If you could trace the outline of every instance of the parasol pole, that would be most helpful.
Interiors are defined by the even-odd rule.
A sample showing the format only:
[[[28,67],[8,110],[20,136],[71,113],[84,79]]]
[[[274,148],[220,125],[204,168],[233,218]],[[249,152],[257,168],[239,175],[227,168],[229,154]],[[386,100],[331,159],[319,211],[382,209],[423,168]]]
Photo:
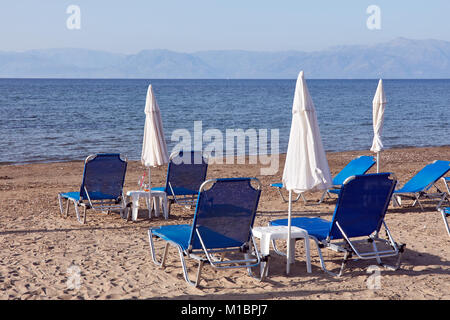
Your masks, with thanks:
[[[291,236],[291,224],[292,204],[292,190],[289,190],[289,197],[288,216],[288,229],[287,248],[287,259],[286,272],[288,276],[290,272],[291,248],[291,240],[290,242]]]
[[[379,161],[380,157],[380,153],[378,150],[377,155],[377,173],[379,173],[379,166],[380,168]]]

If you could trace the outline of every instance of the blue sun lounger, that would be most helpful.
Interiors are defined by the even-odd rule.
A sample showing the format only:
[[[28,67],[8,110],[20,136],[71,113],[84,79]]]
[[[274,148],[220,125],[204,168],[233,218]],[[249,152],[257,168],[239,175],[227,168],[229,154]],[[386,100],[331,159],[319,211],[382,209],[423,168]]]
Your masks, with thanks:
[[[251,229],[253,225],[261,191],[260,182],[255,178],[230,178],[224,179],[208,180],[201,185],[198,194],[196,209],[192,224],[168,225],[155,228],[150,228],[148,232],[151,254],[154,263],[160,266],[164,266],[169,244],[175,246],[178,250],[183,270],[184,277],[187,283],[194,286],[198,286],[200,279],[203,264],[207,263],[216,268],[247,268],[251,276],[251,268],[260,265],[260,257],[253,238]],[[195,259],[199,262],[195,283],[189,279],[184,256]],[[166,241],[161,261],[157,261],[154,245],[154,238]],[[225,254],[231,252],[244,254],[243,259],[225,259]],[[251,255],[251,251],[257,255]],[[256,189],[252,184],[256,184]]]
[[[123,192],[123,188],[127,166],[127,160],[122,160],[119,154],[98,154],[88,156],[85,160],[82,182],[80,187],[80,191],[76,192],[58,193],[58,199],[61,215],[67,217],[69,212],[69,201],[74,204],[77,220],[81,223],[86,223],[86,210],[91,208],[97,211],[103,211],[120,210],[122,215],[127,210],[125,198]],[[63,209],[63,200],[67,200],[67,205],[65,213]],[[79,210],[80,206],[84,208],[83,213],[82,217]]]
[[[319,202],[320,204],[323,200],[327,194],[329,198],[333,194],[338,195],[340,191],[340,187],[341,187],[345,180],[351,176],[359,175],[363,175],[375,165],[376,161],[373,156],[359,156],[348,163],[333,179],[332,183],[333,187],[324,192]]]
[[[174,152],[169,158],[169,162],[167,172],[165,187],[155,187],[151,189],[154,191],[164,191],[168,197],[168,204],[166,204],[169,215],[171,206],[174,203],[190,208],[194,205],[200,185],[206,180],[208,165],[207,160],[200,151],[192,151],[188,152],[182,151]]]
[[[446,197],[446,193],[442,191],[436,186],[436,182],[444,176],[450,169],[450,161],[436,160],[423,168],[399,189],[394,191],[393,200],[393,204],[397,206],[401,206],[401,201],[403,197],[414,200],[412,206],[418,204],[423,211],[424,209],[420,201],[421,198],[427,198],[431,199],[433,198],[442,199]],[[433,185],[436,188],[437,192],[433,193],[428,192]]]
[[[322,269],[333,276],[342,276],[345,265],[354,254],[356,259],[376,259],[379,264],[395,270],[399,268],[401,255],[404,249],[404,245],[398,245],[394,240],[384,221],[385,215],[397,181],[388,173],[379,173],[353,176],[348,178],[343,184],[339,194],[334,213],[331,221],[319,218],[301,217],[292,218],[292,225],[307,230],[310,239],[314,240],[317,246]],[[344,253],[344,258],[339,273],[334,273],[326,269],[321,250],[323,247]],[[382,264],[381,258],[398,256],[396,265],[392,267]],[[288,226],[288,219],[280,219],[270,222],[271,225],[282,226]],[[380,230],[383,225],[388,239],[383,239],[379,237]],[[367,248],[367,244],[371,244],[373,249]],[[379,250],[377,243],[383,245]]]
[[[376,162],[374,157],[370,156],[361,156],[352,160],[334,177],[332,182],[333,188],[328,190],[324,192],[318,203],[322,203],[326,195],[330,196],[331,193],[335,194],[339,194],[339,188],[348,177],[355,175],[365,174]],[[282,183],[275,183],[270,185],[273,187],[276,187],[279,194],[284,202],[288,201],[281,192],[283,185]],[[297,202],[301,196],[305,203],[307,202],[302,192],[297,197],[293,202]]]

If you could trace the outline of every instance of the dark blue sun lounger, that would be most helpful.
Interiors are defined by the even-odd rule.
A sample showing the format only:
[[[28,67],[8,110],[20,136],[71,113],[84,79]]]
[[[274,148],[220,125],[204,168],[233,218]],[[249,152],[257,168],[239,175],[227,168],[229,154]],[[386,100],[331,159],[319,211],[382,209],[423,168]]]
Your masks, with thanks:
[[[187,283],[194,286],[198,285],[203,264],[207,263],[216,268],[233,268],[246,267],[251,275],[250,268],[258,266],[260,262],[260,257],[254,242],[251,230],[255,217],[261,191],[260,182],[255,178],[233,178],[209,180],[202,184],[199,190],[195,213],[192,224],[170,225],[148,229],[149,239],[152,258],[155,264],[164,266],[169,244],[175,246],[178,250],[182,265],[184,277]],[[189,279],[184,256],[198,260],[199,264],[195,282]],[[164,252],[160,262],[156,259],[154,244],[154,238],[166,241]],[[225,254],[232,252],[244,255],[243,259],[225,259]],[[257,255],[251,256],[251,251]],[[256,184],[256,189],[252,184]]]
[[[450,161],[436,160],[423,168],[407,182],[405,184],[402,188],[394,191],[393,201],[394,205],[401,205],[401,199],[404,197],[414,200],[412,206],[419,205],[423,211],[424,209],[420,201],[423,198],[436,198],[440,200],[447,195],[445,192],[440,190],[436,185],[436,182],[444,176],[450,169]],[[436,193],[429,192],[430,188],[434,186],[437,189]]]
[[[310,239],[314,240],[317,245],[322,268],[329,274],[340,276],[343,272],[346,263],[355,254],[357,259],[375,259],[381,264],[381,258],[398,256],[397,265],[392,269],[398,269],[400,262],[400,258],[404,245],[398,245],[393,239],[384,221],[385,215],[397,181],[391,178],[390,173],[379,173],[354,176],[347,179],[344,183],[339,194],[334,213],[331,221],[320,218],[298,217],[292,218],[292,225],[303,229],[308,232]],[[345,254],[339,273],[332,273],[326,269],[321,250],[323,247],[331,249]],[[271,221],[271,225],[285,226],[289,224],[287,219]],[[383,239],[379,237],[380,230],[383,225],[388,239]],[[361,244],[372,244],[372,249],[368,249]],[[376,243],[380,244],[384,247],[380,249]]]
[[[81,223],[86,223],[86,210],[91,208],[97,211],[126,210],[126,204],[123,192],[123,188],[127,166],[127,160],[122,160],[119,154],[99,154],[88,156],[85,160],[83,175],[80,190],[76,192],[59,193],[58,198],[61,215],[67,216],[69,212],[69,202],[73,202],[78,221]],[[63,208],[63,200],[67,200],[67,205],[65,214]],[[83,216],[81,216],[79,209],[81,205],[84,209]]]
[[[181,151],[172,154],[170,157],[167,172],[165,187],[155,187],[151,189],[154,191],[165,191],[168,197],[168,212],[170,213],[171,204],[176,203],[185,206],[191,206],[195,205],[195,201],[197,196],[200,185],[205,181],[208,167],[207,159],[204,158],[201,152],[197,151],[185,152],[186,151]]]

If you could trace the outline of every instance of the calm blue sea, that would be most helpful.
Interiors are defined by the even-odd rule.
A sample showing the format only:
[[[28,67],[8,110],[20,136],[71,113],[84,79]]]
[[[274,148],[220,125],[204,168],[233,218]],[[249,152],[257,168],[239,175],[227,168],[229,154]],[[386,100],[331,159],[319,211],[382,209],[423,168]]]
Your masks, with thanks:
[[[170,152],[177,141],[171,141],[172,132],[177,129],[188,129],[193,136],[194,120],[203,120],[203,131],[212,128],[218,129],[225,135],[225,129],[279,129],[280,153],[286,152],[291,121],[291,111],[296,80],[80,80],[50,79],[0,79],[0,164],[59,161],[84,159],[90,153],[107,152],[118,152],[126,154],[131,161],[140,159],[143,130],[145,120],[144,109],[147,87],[152,84],[161,110],[166,138]],[[433,146],[450,145],[450,80],[383,80],[387,101],[382,139],[386,148],[409,146]],[[373,135],[372,122],[372,102],[378,80],[306,80],[315,105],[323,142],[327,151],[370,150]]]

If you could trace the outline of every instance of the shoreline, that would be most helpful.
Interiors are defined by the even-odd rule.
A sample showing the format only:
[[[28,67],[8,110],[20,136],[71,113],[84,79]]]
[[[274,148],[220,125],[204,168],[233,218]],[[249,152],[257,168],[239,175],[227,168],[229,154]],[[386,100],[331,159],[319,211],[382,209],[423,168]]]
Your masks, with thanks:
[[[296,80],[296,77],[290,78],[149,78],[145,77],[129,78],[97,77],[78,77],[80,78],[72,77],[4,77],[0,76],[0,80],[133,80],[156,80],[161,81],[167,80],[171,81],[184,80],[190,81],[207,80],[205,81],[218,80],[222,81],[224,80],[228,81],[233,80],[246,80],[250,81],[259,80],[276,80],[289,81]],[[313,77],[309,80],[328,80],[332,81],[336,80],[343,81],[378,81],[380,77],[368,78],[319,78]],[[386,80],[402,81],[419,80],[427,80],[431,81],[438,80],[450,80],[450,78],[433,77],[427,78],[399,78],[401,77],[395,78],[383,78]]]
[[[0,162],[0,166],[16,166],[38,164],[66,163],[82,161],[86,160],[84,158],[82,159],[70,159],[48,160],[36,160],[25,162]],[[383,152],[387,151],[416,149],[441,148],[450,148],[450,144],[446,145],[432,146],[422,146],[418,147],[414,146],[406,146],[387,148],[383,149],[380,154],[383,154]],[[366,156],[367,155],[375,155],[377,154],[369,150],[359,149],[361,150],[355,150],[333,151],[324,151],[328,154],[333,154],[355,152],[367,152]],[[140,161],[139,159],[129,159],[128,158],[129,162],[133,162]],[[287,153],[279,153],[278,156],[284,157]],[[241,156],[232,156],[236,159],[243,157]],[[253,155],[244,155],[246,159]],[[276,155],[278,154],[268,154],[268,156]],[[87,153],[86,157],[89,155]]]

